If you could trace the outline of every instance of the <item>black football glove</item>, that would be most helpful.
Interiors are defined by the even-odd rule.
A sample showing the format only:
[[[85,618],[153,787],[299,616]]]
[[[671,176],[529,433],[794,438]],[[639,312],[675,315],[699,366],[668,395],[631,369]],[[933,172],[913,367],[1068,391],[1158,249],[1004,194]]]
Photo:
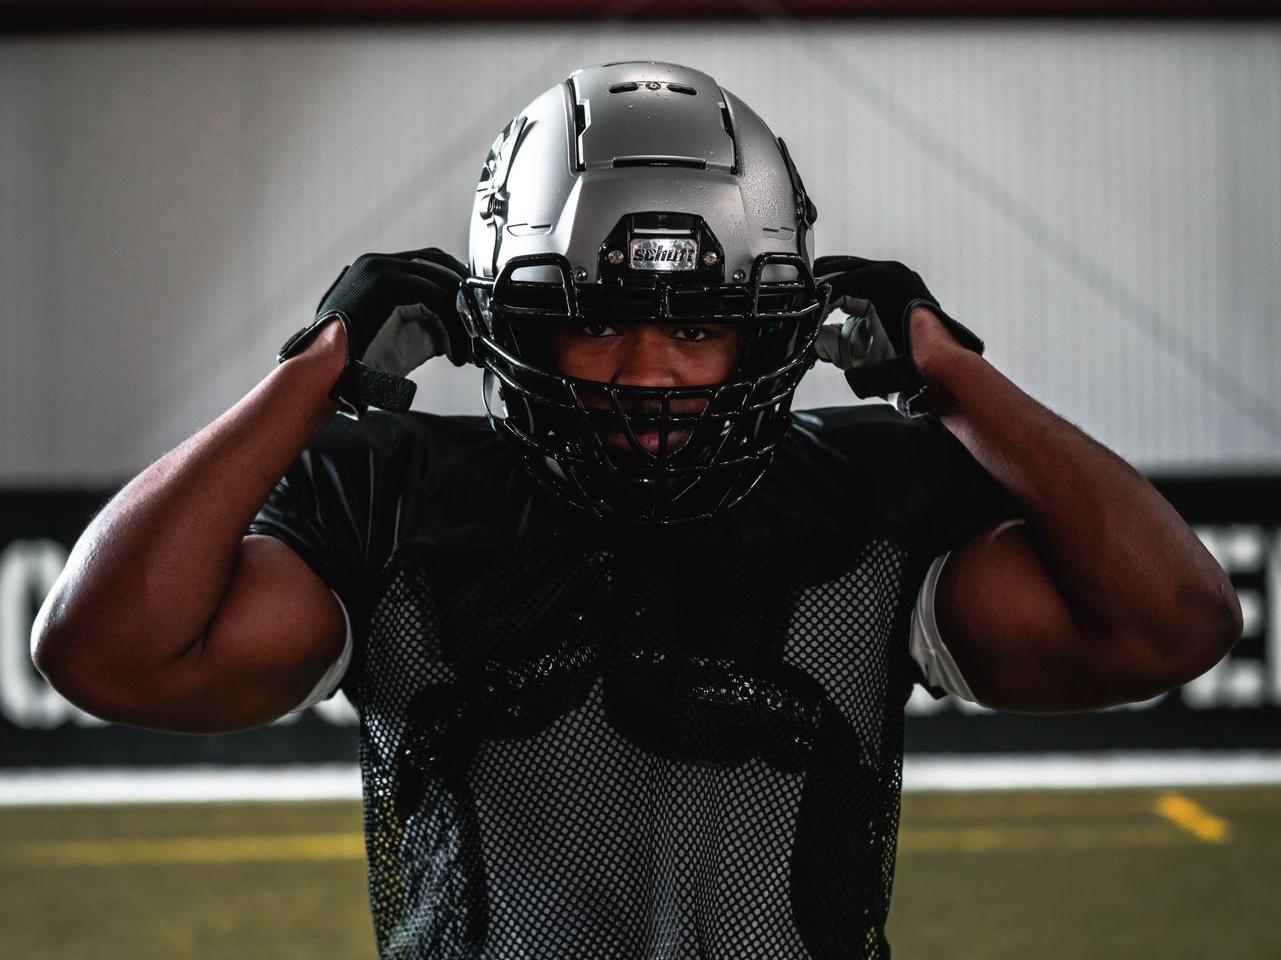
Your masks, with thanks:
[[[847,315],[846,320],[822,325],[815,345],[819,358],[840,366],[855,394],[861,398],[898,394],[898,408],[909,415],[919,412],[913,402],[923,393],[926,383],[911,354],[909,316],[916,306],[927,305],[961,345],[981,355],[985,344],[975,334],[943,312],[919,275],[899,262],[870,260],[851,256],[817,257],[813,271],[816,281],[831,283],[828,311],[839,309]]]
[[[406,377],[413,369],[435,356],[446,355],[457,366],[472,361],[471,340],[457,312],[457,295],[468,269],[456,259],[435,247],[393,254],[364,254],[343,270],[320,301],[314,321],[291,337],[279,350],[280,363],[304,349],[324,323],[337,316],[345,327],[348,357],[342,373],[329,395],[340,404],[340,411],[358,420],[370,405],[397,411],[408,410],[417,386]]]

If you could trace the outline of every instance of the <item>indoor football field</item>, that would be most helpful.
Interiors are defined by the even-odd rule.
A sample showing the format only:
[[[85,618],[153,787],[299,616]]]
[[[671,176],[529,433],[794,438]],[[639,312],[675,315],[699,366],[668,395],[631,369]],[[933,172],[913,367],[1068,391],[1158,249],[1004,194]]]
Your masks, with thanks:
[[[994,960],[1109,958],[1222,958],[1272,960],[1281,956],[1281,786],[1090,791],[921,792],[905,794],[897,877],[889,930],[895,958]],[[219,960],[262,958],[373,958],[358,803],[345,802],[164,805],[11,807],[0,810],[0,848],[6,880],[0,903],[0,958]]]

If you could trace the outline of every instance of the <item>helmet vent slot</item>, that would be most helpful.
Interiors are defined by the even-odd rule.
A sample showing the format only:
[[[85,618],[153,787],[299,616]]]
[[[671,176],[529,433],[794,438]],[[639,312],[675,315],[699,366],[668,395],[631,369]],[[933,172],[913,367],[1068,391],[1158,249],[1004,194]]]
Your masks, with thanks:
[[[698,92],[692,87],[686,85],[675,83],[668,83],[667,88],[673,92],[693,96]]]
[[[734,134],[732,116],[727,102],[723,101],[719,104],[723,129],[731,140],[733,155],[730,174],[738,175],[740,169],[739,158],[738,142]]]
[[[608,88],[608,92],[612,94],[627,92],[632,92],[638,90],[638,84],[634,82],[615,83]]]
[[[683,167],[695,169],[706,169],[706,160],[699,158],[673,157],[663,156],[626,156],[613,158],[612,166],[616,168],[627,167]]]

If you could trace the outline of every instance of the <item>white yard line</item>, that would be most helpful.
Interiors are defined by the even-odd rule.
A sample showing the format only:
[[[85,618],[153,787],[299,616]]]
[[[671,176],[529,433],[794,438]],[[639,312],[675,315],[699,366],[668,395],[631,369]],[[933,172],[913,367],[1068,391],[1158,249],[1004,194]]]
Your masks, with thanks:
[[[1048,754],[1034,755],[913,755],[904,760],[904,791],[1115,788],[1281,784],[1281,752],[1221,752]],[[359,800],[361,783],[354,763],[283,767],[83,768],[0,770],[0,806],[78,804]]]
[[[909,755],[904,764],[904,791],[1031,789],[1070,789],[1250,785],[1281,784],[1281,753],[1256,751],[1116,752],[1080,754],[996,755]]]

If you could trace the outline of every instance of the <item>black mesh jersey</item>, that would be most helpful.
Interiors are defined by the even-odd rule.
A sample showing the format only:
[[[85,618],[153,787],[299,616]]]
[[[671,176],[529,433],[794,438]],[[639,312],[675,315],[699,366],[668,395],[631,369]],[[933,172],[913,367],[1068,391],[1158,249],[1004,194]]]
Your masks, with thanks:
[[[1016,513],[1014,504],[933,416],[906,419],[887,404],[799,412],[773,463],[748,499],[714,521],[659,531],[613,529],[538,489],[484,419],[372,412],[359,423],[337,416],[303,452],[249,527],[287,542],[339,594],[351,616],[356,649],[342,688],[359,713],[366,844],[375,935],[382,958],[888,958],[884,927],[890,902],[899,811],[904,703],[920,674],[908,652],[909,613],[929,561],[989,523]]]

